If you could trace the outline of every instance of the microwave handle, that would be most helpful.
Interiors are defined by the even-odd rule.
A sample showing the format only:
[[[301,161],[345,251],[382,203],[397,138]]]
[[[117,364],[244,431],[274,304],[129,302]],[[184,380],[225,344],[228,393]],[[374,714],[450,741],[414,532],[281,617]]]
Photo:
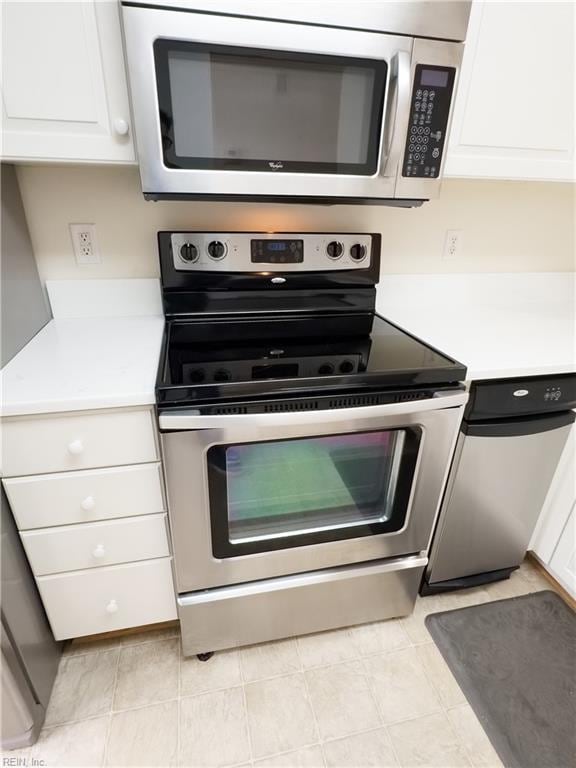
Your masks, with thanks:
[[[331,411],[328,418],[325,410],[311,411],[298,413],[287,412],[219,415],[202,415],[196,409],[177,409],[159,415],[159,425],[161,430],[170,431],[231,428],[249,425],[255,427],[309,425],[328,422],[331,424],[352,419],[379,418],[389,416],[399,416],[449,408],[462,407],[467,402],[468,393],[462,390],[449,390],[435,393],[434,397],[428,399],[370,406],[335,409]]]
[[[386,162],[383,176],[393,176],[397,174],[397,169],[405,142],[405,137],[400,131],[403,116],[409,111],[410,97],[410,84],[411,62],[410,54],[405,51],[398,51],[393,57],[391,63],[391,102],[396,105],[389,110],[388,120],[392,119],[392,110],[394,109],[393,125],[388,134],[388,142],[386,148]]]

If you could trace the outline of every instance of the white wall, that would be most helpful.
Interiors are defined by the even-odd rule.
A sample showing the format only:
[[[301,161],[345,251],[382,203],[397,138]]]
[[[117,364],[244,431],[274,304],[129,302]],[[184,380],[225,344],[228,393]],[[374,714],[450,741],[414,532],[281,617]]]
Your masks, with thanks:
[[[564,183],[537,183],[448,180],[444,184],[441,199],[424,204],[421,208],[404,210],[379,206],[307,206],[260,204],[146,202],[141,193],[137,169],[129,167],[75,166],[23,166],[17,169],[31,236],[42,279],[149,277],[159,274],[155,232],[164,229],[327,231],[375,231],[383,233],[383,271],[391,273],[566,271],[575,270],[575,185]],[[76,266],[68,231],[68,223],[95,223],[102,261],[99,265]],[[447,228],[463,230],[461,257],[451,261],[441,257]]]

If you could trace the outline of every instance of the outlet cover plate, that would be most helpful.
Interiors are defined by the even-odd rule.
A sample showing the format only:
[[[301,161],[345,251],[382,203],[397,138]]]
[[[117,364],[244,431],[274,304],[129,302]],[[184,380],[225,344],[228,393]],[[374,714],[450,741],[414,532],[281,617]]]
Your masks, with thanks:
[[[97,244],[96,235],[96,228],[94,224],[70,224],[69,227],[76,261],[78,265],[97,264],[101,263],[101,260]]]

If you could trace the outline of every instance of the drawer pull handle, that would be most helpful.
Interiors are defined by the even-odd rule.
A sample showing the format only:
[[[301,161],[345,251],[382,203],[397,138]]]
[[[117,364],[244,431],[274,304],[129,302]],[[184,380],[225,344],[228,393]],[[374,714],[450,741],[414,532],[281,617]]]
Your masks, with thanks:
[[[106,552],[105,548],[103,544],[98,544],[94,549],[92,553],[93,557],[96,558],[100,559],[105,557],[106,553]]]
[[[79,455],[83,453],[84,448],[83,444],[81,440],[77,439],[78,440],[74,440],[68,444],[68,450],[70,454],[75,455]]]
[[[94,509],[96,505],[95,500],[92,496],[87,496],[81,503],[81,508],[86,511],[90,511]]]
[[[106,611],[111,614],[116,613],[118,610],[118,605],[115,599],[111,599],[109,603],[106,606]]]
[[[129,131],[129,127],[128,122],[124,119],[119,117],[114,119],[113,124],[115,132],[120,136],[124,136],[128,135]]]

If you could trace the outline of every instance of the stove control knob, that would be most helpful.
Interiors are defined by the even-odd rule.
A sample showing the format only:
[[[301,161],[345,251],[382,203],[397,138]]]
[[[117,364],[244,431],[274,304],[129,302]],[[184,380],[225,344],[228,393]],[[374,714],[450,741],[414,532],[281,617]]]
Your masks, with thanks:
[[[205,379],[205,372],[202,368],[198,368],[192,370],[189,375],[189,381],[192,383],[196,383],[201,384]]]
[[[341,257],[343,253],[343,246],[341,242],[337,241],[332,241],[327,244],[326,250],[328,257],[335,260]]]
[[[218,260],[223,259],[226,254],[226,246],[223,242],[215,240],[210,242],[207,247],[208,253],[211,259]]]
[[[182,245],[180,249],[180,256],[185,262],[192,263],[197,261],[199,256],[197,247],[191,243],[186,242]]]
[[[367,251],[365,245],[358,243],[351,245],[350,252],[350,257],[355,261],[359,261],[363,260],[366,256]]]

